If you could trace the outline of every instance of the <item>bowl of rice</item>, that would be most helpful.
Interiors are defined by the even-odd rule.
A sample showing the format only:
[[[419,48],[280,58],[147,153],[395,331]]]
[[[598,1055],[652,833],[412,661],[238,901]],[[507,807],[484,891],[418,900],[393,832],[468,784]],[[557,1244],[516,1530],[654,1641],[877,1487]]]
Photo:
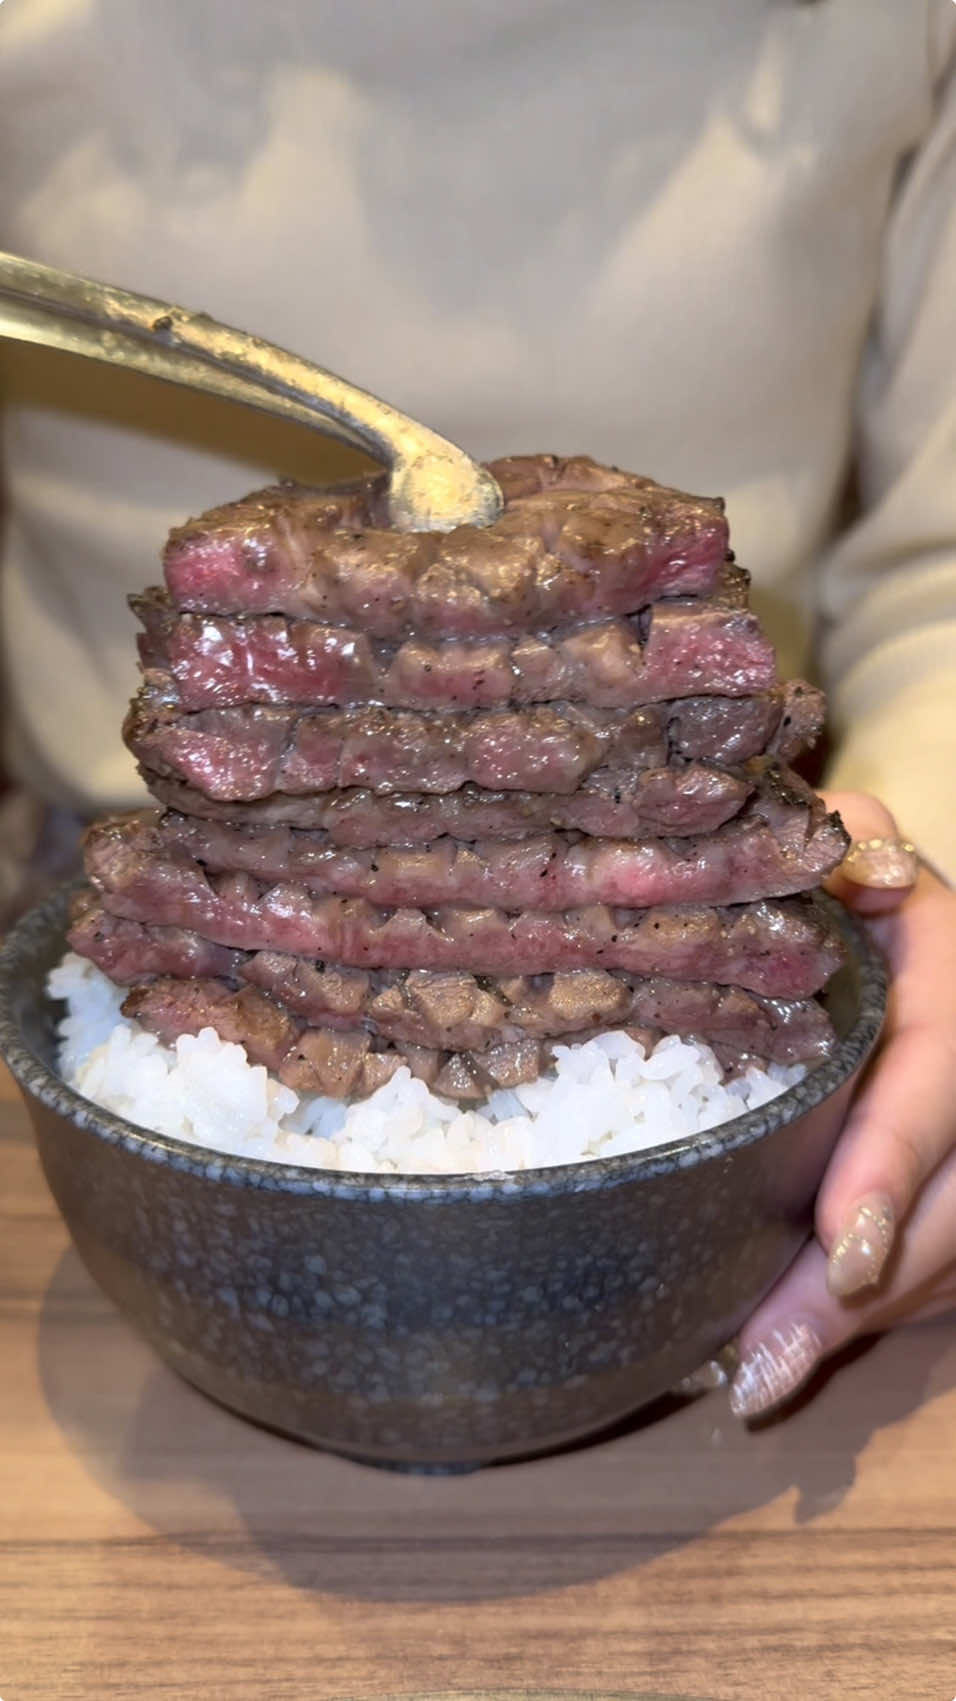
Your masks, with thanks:
[[[70,893],[64,889],[21,921],[0,950],[0,1051],[24,1093],[50,1189],[90,1275],[169,1365],[202,1391],[254,1422],[367,1462],[410,1467],[470,1467],[562,1446],[618,1422],[712,1358],[791,1261],[810,1230],[813,1202],[857,1076],[878,1038],[886,996],[884,969],[863,928],[834,904],[848,959],[825,995],[839,1037],[835,1053],[813,1069],[749,1069],[727,1082],[709,1048],[668,1038],[649,1051],[623,1032],[560,1048],[550,1075],[466,1112],[437,1098],[404,1070],[359,1106],[301,1100],[209,1030],[166,1048],[119,1014],[120,995],[92,965],[65,953]]]

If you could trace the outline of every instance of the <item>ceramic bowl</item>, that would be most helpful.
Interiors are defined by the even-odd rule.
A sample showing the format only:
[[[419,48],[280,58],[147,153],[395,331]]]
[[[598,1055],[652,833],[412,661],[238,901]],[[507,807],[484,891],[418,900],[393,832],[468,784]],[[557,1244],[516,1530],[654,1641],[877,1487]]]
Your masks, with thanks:
[[[813,1201],[857,1074],[878,1037],[885,1001],[884,970],[860,927],[839,910],[850,958],[827,994],[841,1040],[834,1056],[776,1101],[704,1135],[678,1139],[654,1151],[508,1176],[368,1177],[233,1159],[150,1133],[96,1107],[61,1083],[54,1066],[57,1007],[43,991],[48,970],[62,956],[69,896],[65,890],[24,918],[0,951],[0,1050],[25,1094],[46,1178],[83,1261],[98,1284],[171,1367],[200,1389],[245,1417],[320,1446],[373,1462],[412,1466],[467,1466],[553,1448],[610,1425],[661,1394],[715,1353],[784,1270],[809,1232]]]

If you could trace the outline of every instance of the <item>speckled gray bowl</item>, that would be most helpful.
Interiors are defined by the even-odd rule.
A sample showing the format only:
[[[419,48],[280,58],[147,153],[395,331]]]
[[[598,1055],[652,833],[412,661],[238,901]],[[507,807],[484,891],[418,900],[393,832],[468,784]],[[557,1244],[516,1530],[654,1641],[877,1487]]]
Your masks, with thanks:
[[[885,1000],[884,972],[861,930],[839,911],[851,958],[832,986],[831,1005],[842,1039],[836,1056],[764,1110],[745,1114],[715,1133],[675,1141],[653,1152],[504,1177],[371,1178],[231,1159],[147,1133],[78,1097],[54,1073],[56,1008],[43,993],[47,972],[63,953],[67,895],[64,891],[20,922],[0,953],[0,1049],[26,1096],[47,1180],[89,1273],[166,1361],[197,1387],[246,1417],[324,1447],[381,1463],[459,1467],[550,1448],[609,1425],[668,1389],[717,1350],[786,1267],[808,1232],[812,1200],[836,1137],[854,1078],[878,1036]]]

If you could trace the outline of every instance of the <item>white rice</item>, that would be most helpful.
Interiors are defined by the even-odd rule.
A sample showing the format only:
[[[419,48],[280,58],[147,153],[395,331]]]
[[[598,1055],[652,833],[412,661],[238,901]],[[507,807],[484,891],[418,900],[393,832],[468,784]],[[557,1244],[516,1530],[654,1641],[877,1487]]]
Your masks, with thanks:
[[[243,1047],[222,1041],[210,1027],[168,1048],[119,1012],[124,993],[89,962],[71,952],[49,977],[49,995],[67,1003],[68,1013],[60,1024],[59,1068],[64,1079],[83,1096],[145,1128],[220,1152],[332,1170],[420,1174],[519,1171],[637,1151],[714,1126],[776,1097],[806,1074],[803,1066],[752,1068],[728,1083],[710,1048],[668,1036],[650,1052],[620,1031],[556,1049],[555,1068],[532,1084],[494,1094],[478,1109],[464,1110],[438,1097],[404,1068],[368,1099],[352,1105],[316,1095],[298,1095],[258,1066],[249,1065]]]

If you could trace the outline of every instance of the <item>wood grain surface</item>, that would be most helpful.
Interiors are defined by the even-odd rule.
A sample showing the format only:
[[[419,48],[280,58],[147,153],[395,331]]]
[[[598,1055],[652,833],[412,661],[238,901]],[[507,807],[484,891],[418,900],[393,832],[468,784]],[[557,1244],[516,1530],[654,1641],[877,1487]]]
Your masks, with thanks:
[[[304,1701],[482,1690],[654,1694],[708,1701],[865,1697],[870,1701],[950,1701],[956,1694],[956,1320],[901,1332],[844,1358],[793,1416],[749,1432],[730,1419],[722,1394],[659,1409],[609,1440],[549,1459],[452,1478],[409,1477],[351,1465],[255,1430],[204,1400],[162,1367],[94,1288],[70,1247],[40,1175],[23,1109],[0,1071],[0,1694],[4,1701],[94,1701],[151,1696],[158,1701]]]

